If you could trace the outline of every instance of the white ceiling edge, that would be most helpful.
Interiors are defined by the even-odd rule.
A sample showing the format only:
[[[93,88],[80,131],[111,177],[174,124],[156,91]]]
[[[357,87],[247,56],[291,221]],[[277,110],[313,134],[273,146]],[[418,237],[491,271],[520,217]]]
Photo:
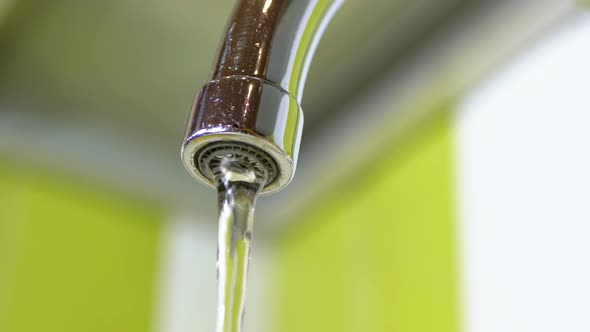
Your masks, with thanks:
[[[117,131],[108,132],[99,125],[93,126],[89,123],[55,116],[11,110],[0,105],[0,158],[3,162],[14,163],[20,167],[27,165],[33,170],[40,167],[55,170],[57,174],[70,174],[73,182],[84,178],[98,185],[104,185],[106,189],[140,197],[150,201],[160,203],[167,208],[187,208],[202,215],[215,218],[216,203],[215,192],[196,183],[184,169],[180,160],[180,134],[179,141],[178,159],[164,159],[160,150],[152,150],[144,144],[132,143],[126,138],[117,136]]]

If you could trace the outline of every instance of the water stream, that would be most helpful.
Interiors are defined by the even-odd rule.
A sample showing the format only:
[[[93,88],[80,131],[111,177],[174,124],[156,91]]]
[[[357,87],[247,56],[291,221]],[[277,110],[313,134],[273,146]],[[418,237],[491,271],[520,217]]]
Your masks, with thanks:
[[[219,222],[218,239],[218,258],[217,262],[218,286],[217,332],[241,332],[244,312],[247,275],[249,262],[253,227],[253,216],[256,199],[267,179],[263,176],[257,175],[251,170],[246,169],[236,162],[226,159],[221,164],[221,174],[218,180]]]

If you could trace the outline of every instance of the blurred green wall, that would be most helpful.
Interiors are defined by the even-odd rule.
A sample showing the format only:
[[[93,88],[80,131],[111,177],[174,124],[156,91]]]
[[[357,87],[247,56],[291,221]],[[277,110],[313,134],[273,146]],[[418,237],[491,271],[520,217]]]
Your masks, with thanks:
[[[452,134],[448,112],[440,112],[434,118],[411,131],[411,135],[389,147],[383,155],[370,161],[352,184],[342,183],[300,214],[273,249],[277,259],[272,284],[279,285],[272,307],[276,308],[277,326],[271,330],[284,332],[369,331],[440,332],[460,330],[453,189]],[[153,327],[158,255],[160,250],[161,210],[117,193],[97,191],[100,186],[89,183],[75,183],[72,179],[4,165],[0,170],[0,274],[0,331],[22,332],[113,331],[151,331]]]
[[[287,237],[279,243],[277,281],[281,286],[277,299],[278,325],[274,330],[283,332],[370,331],[439,332],[459,330],[458,288],[453,196],[451,120],[446,111],[436,118],[424,124],[405,139],[371,162],[355,182],[354,186],[343,183],[307,211],[302,211]]]
[[[157,254],[159,247],[159,211],[118,194],[97,192],[97,185],[75,183],[70,178],[40,173],[5,165],[0,168],[0,299],[0,331],[13,332],[92,332],[126,332],[151,330],[153,315]]]

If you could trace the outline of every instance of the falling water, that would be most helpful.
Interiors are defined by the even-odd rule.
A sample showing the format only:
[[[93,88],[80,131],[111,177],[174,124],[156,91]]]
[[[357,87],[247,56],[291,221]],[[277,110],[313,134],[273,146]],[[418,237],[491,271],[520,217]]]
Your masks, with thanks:
[[[218,270],[218,297],[217,332],[241,332],[244,312],[246,285],[253,226],[253,216],[256,199],[266,180],[266,176],[256,175],[253,171],[242,166],[239,162],[233,161],[229,158],[225,158],[221,164],[221,174],[218,180],[219,223],[217,272]]]

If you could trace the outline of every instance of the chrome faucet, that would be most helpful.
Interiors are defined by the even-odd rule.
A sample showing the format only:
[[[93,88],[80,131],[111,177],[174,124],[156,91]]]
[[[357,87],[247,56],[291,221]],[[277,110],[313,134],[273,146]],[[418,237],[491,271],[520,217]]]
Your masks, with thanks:
[[[271,193],[281,190],[291,182],[295,172],[303,125],[303,114],[300,106],[306,77],[314,52],[325,27],[344,0],[240,0],[231,17],[210,80],[199,92],[193,104],[182,146],[181,155],[184,166],[193,177],[210,186],[215,187],[222,159],[227,156],[240,161],[244,166],[266,175],[267,181],[261,193]]]

